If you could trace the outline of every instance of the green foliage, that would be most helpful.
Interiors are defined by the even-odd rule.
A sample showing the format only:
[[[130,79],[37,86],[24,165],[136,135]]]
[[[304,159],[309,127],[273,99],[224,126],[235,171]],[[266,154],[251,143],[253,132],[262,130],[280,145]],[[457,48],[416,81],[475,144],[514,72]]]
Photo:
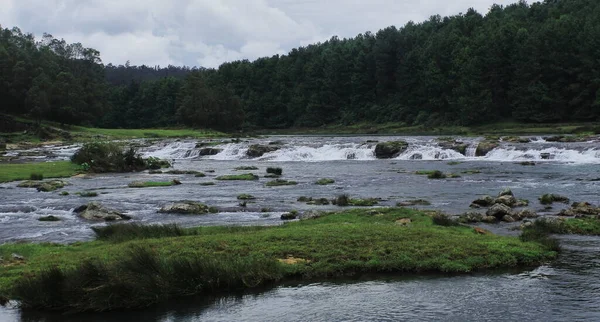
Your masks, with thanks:
[[[66,161],[57,161],[55,162],[50,162],[22,163],[14,164],[0,163],[0,182],[4,182],[29,179],[32,172],[40,173],[45,178],[52,178],[69,177],[75,175],[81,171],[82,171],[81,167],[73,163]]]
[[[438,170],[434,170],[436,171],[433,171],[427,175],[429,179],[443,179],[447,177],[447,175],[442,172]]]
[[[121,242],[136,239],[161,238],[183,236],[189,233],[175,224],[149,225],[143,225],[134,223],[132,224],[120,224],[115,224],[104,226],[91,227],[99,240],[102,240],[114,242]]]
[[[72,156],[71,161],[77,164],[88,164],[90,171],[99,173],[110,172],[124,172],[144,170],[147,166],[146,162],[138,153],[136,149],[132,147],[126,148],[121,144],[112,142],[94,142],[85,144]]]
[[[249,194],[241,194],[237,196],[237,199],[240,200],[252,200],[256,199],[255,197]]]
[[[155,157],[150,157],[145,160],[146,162],[146,166],[148,169],[155,170],[163,168],[167,168],[171,167],[171,163],[169,161],[160,159]]]
[[[166,187],[181,184],[174,180],[172,181],[163,181],[165,182],[159,181],[135,181],[128,184],[129,189],[130,188],[138,188],[159,187]]]
[[[272,174],[279,176],[283,175],[282,174],[282,169],[278,167],[268,167],[266,170],[267,173]]]

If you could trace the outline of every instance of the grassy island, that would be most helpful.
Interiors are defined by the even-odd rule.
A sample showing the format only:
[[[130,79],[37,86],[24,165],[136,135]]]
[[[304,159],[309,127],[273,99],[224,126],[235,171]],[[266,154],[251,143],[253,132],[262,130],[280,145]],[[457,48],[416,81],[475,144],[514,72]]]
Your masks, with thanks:
[[[427,213],[407,209],[391,208],[372,210],[352,210],[274,227],[206,227],[183,229],[166,226],[153,229],[131,227],[104,232],[102,240],[65,245],[25,243],[0,245],[0,255],[5,259],[0,277],[0,296],[19,300],[27,308],[69,311],[100,311],[143,307],[173,297],[255,287],[294,278],[323,278],[372,272],[421,272],[462,273],[489,269],[536,265],[555,257],[558,253],[537,242],[524,242],[515,237],[498,236],[469,227],[459,226],[447,227],[434,225]],[[10,254],[19,254],[20,258],[13,258]]]

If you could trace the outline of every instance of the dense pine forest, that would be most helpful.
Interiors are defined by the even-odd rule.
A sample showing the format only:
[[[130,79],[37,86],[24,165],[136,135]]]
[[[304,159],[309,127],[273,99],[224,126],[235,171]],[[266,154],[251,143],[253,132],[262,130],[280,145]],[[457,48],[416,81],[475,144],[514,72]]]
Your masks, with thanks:
[[[40,40],[15,28],[0,30],[0,113],[28,116],[33,119],[105,127],[139,128],[183,125],[228,130],[267,128],[311,127],[334,124],[397,122],[408,125],[473,125],[505,120],[532,122],[600,121],[600,0],[546,0],[540,3],[529,4],[523,1],[505,7],[496,5],[485,15],[472,10],[450,17],[433,16],[427,21],[386,28],[375,33],[368,32],[349,39],[332,38],[325,42],[294,49],[287,55],[224,63],[217,69],[178,67],[119,66],[103,65],[98,51],[79,44],[70,44],[46,34]]]

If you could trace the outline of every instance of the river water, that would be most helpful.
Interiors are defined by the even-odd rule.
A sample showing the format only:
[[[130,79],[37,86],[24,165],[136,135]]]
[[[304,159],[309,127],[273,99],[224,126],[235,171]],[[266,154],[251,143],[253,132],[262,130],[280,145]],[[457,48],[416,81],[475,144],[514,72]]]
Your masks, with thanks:
[[[421,207],[456,214],[468,211],[471,200],[486,194],[494,195],[506,188],[511,188],[517,198],[531,200],[530,207],[544,215],[556,214],[564,205],[554,205],[553,209],[543,211],[536,198],[545,193],[558,193],[577,201],[600,204],[600,143],[594,141],[579,143],[552,143],[536,137],[531,143],[504,143],[483,157],[474,157],[474,150],[479,138],[457,138],[470,145],[465,155],[440,147],[435,137],[273,137],[238,143],[223,142],[217,146],[222,152],[212,156],[200,156],[194,140],[163,141],[140,144],[144,155],[174,160],[174,169],[203,171],[207,176],[136,173],[101,175],[67,179],[71,185],[59,191],[48,193],[16,187],[17,183],[0,184],[0,243],[22,241],[38,241],[65,243],[93,239],[91,226],[105,224],[86,222],[72,214],[72,209],[93,200],[126,213],[139,223],[178,223],[183,226],[214,225],[275,225],[281,223],[280,214],[292,210],[337,210],[336,206],[311,206],[295,201],[300,196],[332,198],[345,193],[353,197],[382,199],[379,206],[394,206],[396,202],[416,198],[429,200],[433,205]],[[216,299],[189,299],[139,312],[92,315],[84,318],[93,321],[113,320],[184,321],[335,321],[394,320],[508,321],[517,320],[545,321],[600,320],[600,277],[599,262],[600,237],[563,237],[565,251],[557,261],[529,271],[486,275],[409,277],[381,277],[362,280],[307,284],[285,285],[255,293]],[[196,200],[218,208],[221,213],[192,217],[157,213],[157,209],[167,203],[179,200]],[[31,159],[66,160],[78,147],[50,147],[30,151],[12,151],[17,161]],[[395,159],[377,160],[374,156],[374,144],[365,141],[388,141],[398,139],[408,140],[409,149]],[[53,321],[76,321],[81,318],[24,313],[9,307],[0,309],[0,320]],[[273,166],[283,167],[283,179],[298,181],[298,186],[265,188],[265,168]],[[275,140],[283,142],[283,148],[258,158],[248,158],[245,153],[251,143],[267,144]],[[163,181],[179,179],[184,184],[174,187],[135,189],[127,188],[128,182],[143,180]],[[259,181],[215,181],[217,175],[252,172],[261,176]],[[433,180],[413,173],[419,170],[435,170],[460,174],[460,178]],[[258,199],[242,208],[235,196],[248,192]],[[43,215],[53,215],[62,219],[58,222],[40,222],[36,219]],[[326,187],[313,184],[320,178],[333,178],[336,182]],[[81,198],[74,192],[95,191],[100,195],[94,198]],[[258,171],[234,171],[238,166],[257,166]],[[508,233],[505,224],[498,224],[493,231]],[[520,161],[534,161],[536,166],[522,166]],[[70,191],[70,196],[61,196],[60,191]],[[208,181],[215,182],[213,186],[200,185]]]

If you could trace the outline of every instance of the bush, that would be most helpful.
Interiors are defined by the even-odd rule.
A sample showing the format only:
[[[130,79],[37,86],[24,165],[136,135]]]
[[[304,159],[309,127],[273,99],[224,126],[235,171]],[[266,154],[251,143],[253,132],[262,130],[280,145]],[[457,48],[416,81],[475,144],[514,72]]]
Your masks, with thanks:
[[[112,142],[94,142],[92,143],[87,143],[71,157],[71,161],[77,164],[89,166],[90,171],[99,173],[108,172],[121,172],[138,171],[146,169],[146,161],[138,154],[136,149],[132,147],[126,149],[120,144]]]
[[[268,167],[266,170],[267,173],[277,175],[279,176],[282,175],[282,169],[277,167]]]
[[[43,174],[39,173],[32,173],[30,176],[30,180],[34,180],[37,181],[42,180],[44,179]]]

